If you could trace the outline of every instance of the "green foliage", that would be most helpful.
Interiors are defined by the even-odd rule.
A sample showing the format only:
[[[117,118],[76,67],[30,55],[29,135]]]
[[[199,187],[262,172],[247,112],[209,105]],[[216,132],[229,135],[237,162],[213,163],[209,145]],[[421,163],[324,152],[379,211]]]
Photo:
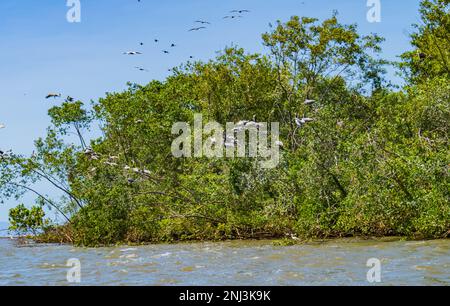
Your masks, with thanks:
[[[48,220],[44,220],[45,214],[44,210],[39,206],[34,206],[30,209],[26,208],[22,203],[16,207],[9,210],[9,221],[10,225],[9,230],[14,232],[19,235],[32,234],[36,235],[40,231],[44,230],[48,224]]]
[[[426,82],[436,77],[446,78],[450,78],[450,0],[425,0],[421,2],[420,12],[421,14],[421,22],[415,26],[416,32],[411,35],[411,42],[414,48],[412,51],[406,52],[402,55],[403,61],[402,66],[412,82],[417,83]]]

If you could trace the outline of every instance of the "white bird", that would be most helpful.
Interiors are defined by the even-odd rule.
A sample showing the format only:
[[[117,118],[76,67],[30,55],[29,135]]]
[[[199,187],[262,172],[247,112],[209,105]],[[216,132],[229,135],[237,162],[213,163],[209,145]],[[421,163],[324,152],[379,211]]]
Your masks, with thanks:
[[[315,120],[311,118],[306,118],[298,119],[300,118],[295,118],[295,122],[298,127],[302,127],[305,124],[309,122],[311,122]]]
[[[308,117],[304,118],[301,119],[302,123],[305,123],[312,122],[315,120],[312,118],[306,118]]]
[[[104,164],[108,165],[109,166],[118,166],[118,164],[117,163],[105,161]]]
[[[7,127],[3,124],[0,124],[0,129],[3,129]]]
[[[125,55],[140,55],[143,53],[136,51],[128,51],[123,53]]]
[[[135,69],[139,69],[137,70],[142,71],[149,72],[149,70],[145,68],[137,66],[135,66]]]
[[[307,99],[304,101],[304,105],[308,105],[312,104],[316,102],[315,100]]]
[[[284,147],[284,143],[281,141],[277,141],[276,140],[275,145],[280,147]]]

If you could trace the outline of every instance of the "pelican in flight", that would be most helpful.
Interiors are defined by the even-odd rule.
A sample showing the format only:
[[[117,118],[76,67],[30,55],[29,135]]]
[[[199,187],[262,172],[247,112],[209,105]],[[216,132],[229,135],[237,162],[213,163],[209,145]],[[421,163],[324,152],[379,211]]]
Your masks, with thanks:
[[[123,53],[125,55],[140,55],[143,53],[136,51],[128,51]]]
[[[3,124],[0,124],[0,129],[3,129],[7,127]]]
[[[313,118],[302,118],[300,119],[296,117],[295,120],[295,122],[298,127],[302,127],[305,124],[311,122],[315,121],[314,120]]]
[[[276,140],[275,145],[280,147],[284,147],[284,143],[281,141],[277,141]]]
[[[196,22],[195,20],[195,23],[206,24],[210,25],[212,23],[205,21],[201,20],[197,20]]]
[[[144,68],[136,66],[135,69],[138,69],[139,71],[148,72],[148,70]]]
[[[52,98],[56,98],[61,97],[61,94],[59,93],[49,93],[46,97],[46,99]]]
[[[250,10],[233,10],[229,12],[232,13],[240,13],[238,14],[246,13],[250,13]]]
[[[206,27],[202,26],[200,27],[195,27],[190,29],[189,32],[203,30],[201,29],[206,29]]]

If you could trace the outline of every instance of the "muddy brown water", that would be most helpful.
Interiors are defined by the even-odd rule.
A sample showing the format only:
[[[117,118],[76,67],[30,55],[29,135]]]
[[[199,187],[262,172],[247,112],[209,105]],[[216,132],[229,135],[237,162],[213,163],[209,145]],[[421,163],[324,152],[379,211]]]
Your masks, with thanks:
[[[80,261],[81,285],[255,285],[372,285],[367,279],[367,273],[371,267],[366,266],[368,259],[375,258],[381,262],[381,285],[450,285],[450,240],[418,241],[391,241],[348,239],[315,242],[284,247],[274,245],[272,241],[233,241],[229,242],[139,246],[135,247],[80,248],[67,245],[35,244],[22,245],[11,239],[0,239],[0,285],[72,285],[67,280],[67,275],[70,268],[65,265],[71,257]]]

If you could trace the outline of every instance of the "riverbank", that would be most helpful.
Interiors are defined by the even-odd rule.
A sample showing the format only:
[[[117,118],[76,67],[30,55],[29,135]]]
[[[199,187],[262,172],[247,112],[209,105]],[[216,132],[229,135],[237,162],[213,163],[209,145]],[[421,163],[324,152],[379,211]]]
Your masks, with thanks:
[[[378,241],[382,242],[403,241],[430,241],[440,239],[448,240],[450,236],[450,231],[444,236],[440,238],[431,238],[427,239],[423,237],[387,235],[357,235],[344,237],[342,236],[316,237],[308,236],[298,236],[290,231],[284,234],[278,233],[271,235],[267,233],[263,235],[255,235],[251,237],[228,237],[224,236],[220,238],[215,238],[211,237],[202,239],[193,237],[189,239],[177,239],[161,240],[155,239],[151,241],[133,241],[131,240],[119,241],[113,244],[82,245],[73,242],[78,240],[73,237],[74,233],[72,229],[69,225],[65,225],[48,229],[44,234],[32,237],[27,237],[38,243],[44,244],[49,243],[67,244],[86,247],[107,247],[113,245],[122,245],[131,246],[168,244],[203,243],[215,243],[227,241],[271,241],[274,245],[283,246],[290,246],[298,244],[327,242],[342,239],[354,239],[364,241]]]

